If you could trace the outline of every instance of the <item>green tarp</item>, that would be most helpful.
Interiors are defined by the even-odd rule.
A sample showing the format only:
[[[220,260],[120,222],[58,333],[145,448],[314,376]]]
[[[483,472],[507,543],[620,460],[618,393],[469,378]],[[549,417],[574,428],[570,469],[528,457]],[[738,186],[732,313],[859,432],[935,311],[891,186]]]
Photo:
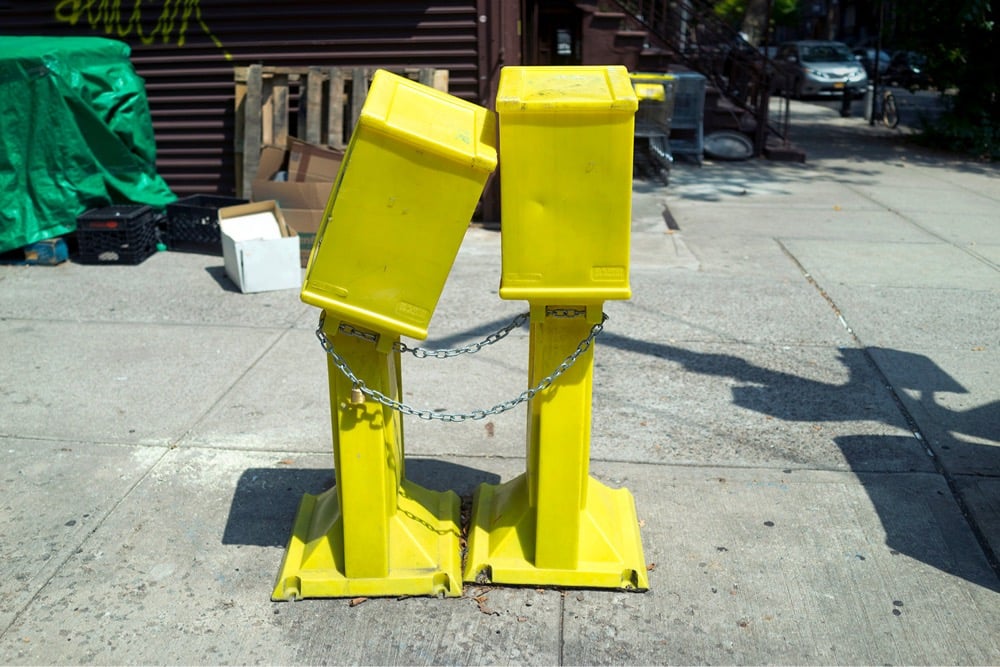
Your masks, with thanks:
[[[77,216],[87,209],[115,204],[147,204],[160,209],[177,198],[155,171],[155,143],[144,83],[130,64],[130,47],[121,41],[93,37],[0,37],[0,253],[75,230]]]

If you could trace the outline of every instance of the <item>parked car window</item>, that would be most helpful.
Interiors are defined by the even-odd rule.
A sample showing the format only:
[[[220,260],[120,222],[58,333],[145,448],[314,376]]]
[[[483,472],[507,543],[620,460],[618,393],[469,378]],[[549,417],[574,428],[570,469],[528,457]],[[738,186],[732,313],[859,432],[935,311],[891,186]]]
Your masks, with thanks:
[[[852,61],[855,59],[847,49],[848,48],[833,44],[825,44],[813,46],[803,46],[801,49],[801,58],[803,62],[841,62]]]

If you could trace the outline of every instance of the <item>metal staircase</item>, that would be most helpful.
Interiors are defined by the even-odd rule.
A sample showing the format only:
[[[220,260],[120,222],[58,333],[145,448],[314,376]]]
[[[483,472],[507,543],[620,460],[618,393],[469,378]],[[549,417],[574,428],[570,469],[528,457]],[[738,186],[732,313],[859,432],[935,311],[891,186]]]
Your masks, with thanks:
[[[756,156],[768,153],[769,139],[776,139],[787,147],[787,99],[784,112],[776,123],[769,117],[770,99],[776,66],[765,54],[750,44],[732,27],[719,18],[709,0],[607,0],[601,3],[606,9],[620,11],[649,33],[650,45],[669,50],[673,59],[684,66],[707,77],[711,85],[732,107],[753,118],[751,132]]]

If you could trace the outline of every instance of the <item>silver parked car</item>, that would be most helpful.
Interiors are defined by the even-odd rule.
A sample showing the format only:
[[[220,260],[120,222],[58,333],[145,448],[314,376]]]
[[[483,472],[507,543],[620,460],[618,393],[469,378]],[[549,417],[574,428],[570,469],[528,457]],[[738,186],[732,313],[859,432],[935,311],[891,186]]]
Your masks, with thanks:
[[[778,66],[779,88],[797,97],[844,95],[845,88],[852,97],[863,97],[868,85],[868,77],[863,66],[845,44],[833,41],[796,41],[783,44],[779,47],[775,62]]]

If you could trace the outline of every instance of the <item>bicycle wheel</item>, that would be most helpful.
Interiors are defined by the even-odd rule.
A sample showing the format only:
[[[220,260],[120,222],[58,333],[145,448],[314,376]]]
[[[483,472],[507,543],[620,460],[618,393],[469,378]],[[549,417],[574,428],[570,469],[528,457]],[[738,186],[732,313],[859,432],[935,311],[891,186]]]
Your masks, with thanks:
[[[899,117],[895,97],[891,92],[888,91],[884,94],[882,108],[882,119],[884,124],[890,128],[896,128],[899,123]]]

